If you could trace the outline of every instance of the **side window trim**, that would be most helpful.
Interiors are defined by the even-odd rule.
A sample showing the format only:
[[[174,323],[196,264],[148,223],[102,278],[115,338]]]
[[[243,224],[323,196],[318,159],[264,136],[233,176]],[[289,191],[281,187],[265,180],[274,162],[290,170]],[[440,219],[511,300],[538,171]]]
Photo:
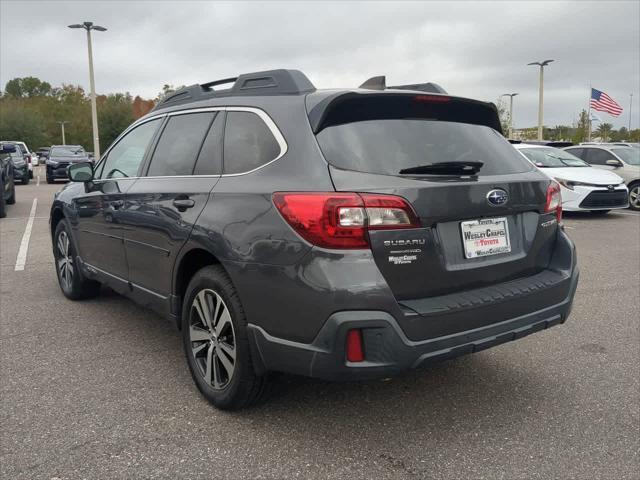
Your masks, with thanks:
[[[155,149],[161,133],[164,129],[168,120],[171,116],[196,113],[217,111],[234,112],[248,112],[256,114],[266,125],[271,132],[280,147],[280,153],[272,160],[256,168],[249,171],[231,174],[209,175],[197,175],[161,176],[146,176],[143,178],[170,178],[199,177],[210,177],[214,178],[223,177],[231,177],[249,174],[261,169],[282,158],[288,152],[288,145],[280,130],[270,116],[262,109],[255,107],[233,106],[221,106],[219,107],[206,107],[190,109],[164,113],[147,118],[142,121],[133,124],[122,133],[103,154],[100,160],[96,165],[96,170],[103,167],[107,157],[112,149],[120,142],[122,138],[132,130],[145,123],[156,119],[163,118],[163,121],[156,132],[144,157],[141,163],[142,168],[138,173],[139,177],[127,177],[130,178],[141,178],[148,170],[150,161],[152,154]],[[102,181],[104,179],[97,179],[96,182]]]

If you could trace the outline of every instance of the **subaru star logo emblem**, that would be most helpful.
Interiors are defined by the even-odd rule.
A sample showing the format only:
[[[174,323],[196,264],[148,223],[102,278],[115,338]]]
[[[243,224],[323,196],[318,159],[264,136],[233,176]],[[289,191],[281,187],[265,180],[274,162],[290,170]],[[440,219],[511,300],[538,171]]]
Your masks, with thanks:
[[[489,191],[486,197],[489,204],[496,206],[505,204],[508,200],[508,196],[507,192],[501,189],[494,189]]]

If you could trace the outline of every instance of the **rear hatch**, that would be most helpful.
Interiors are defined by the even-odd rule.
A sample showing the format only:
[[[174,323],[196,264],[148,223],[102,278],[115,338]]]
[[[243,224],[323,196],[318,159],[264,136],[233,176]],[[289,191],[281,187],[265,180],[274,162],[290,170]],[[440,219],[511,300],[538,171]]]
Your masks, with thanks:
[[[555,212],[546,213],[549,179],[538,171],[501,136],[495,107],[491,104],[447,96],[398,93],[359,94],[351,92],[316,104],[308,113],[320,148],[329,164],[330,175],[337,191],[396,195],[408,200],[420,221],[420,228],[369,231],[369,240],[376,263],[398,300],[423,298],[479,288],[538,273],[548,267],[555,243],[557,227]],[[459,165],[475,165],[475,171],[463,170]],[[441,168],[431,166],[441,162],[454,162]]]

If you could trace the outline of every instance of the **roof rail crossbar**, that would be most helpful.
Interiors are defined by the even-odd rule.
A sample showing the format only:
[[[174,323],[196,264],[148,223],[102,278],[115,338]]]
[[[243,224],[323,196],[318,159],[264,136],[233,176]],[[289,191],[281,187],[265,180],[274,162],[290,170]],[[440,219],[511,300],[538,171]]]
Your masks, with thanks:
[[[166,106],[172,106],[190,102],[212,98],[224,97],[258,95],[296,95],[315,91],[315,87],[303,73],[297,70],[279,69],[275,70],[243,74],[238,76],[185,87],[161,100],[154,108],[153,111]],[[229,89],[216,90],[212,87],[225,84],[232,84]]]
[[[209,91],[213,90],[212,87],[216,86],[230,83],[234,83],[237,81],[238,77],[230,77],[232,78],[223,79],[209,82],[201,84],[199,85],[205,90],[209,90]]]

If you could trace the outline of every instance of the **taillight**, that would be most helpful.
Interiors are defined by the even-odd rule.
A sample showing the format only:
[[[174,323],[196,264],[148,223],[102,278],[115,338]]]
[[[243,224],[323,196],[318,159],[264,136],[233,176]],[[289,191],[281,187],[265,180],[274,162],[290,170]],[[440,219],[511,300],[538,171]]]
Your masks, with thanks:
[[[273,201],[283,217],[299,235],[311,243],[324,248],[337,249],[361,249],[370,247],[366,230],[415,228],[420,226],[417,216],[407,201],[400,197],[388,195],[348,193],[300,192],[279,192],[273,194]]]
[[[549,184],[546,195],[546,199],[545,212],[549,213],[555,211],[557,222],[560,223],[562,218],[562,202],[560,186],[557,182],[553,181]]]

